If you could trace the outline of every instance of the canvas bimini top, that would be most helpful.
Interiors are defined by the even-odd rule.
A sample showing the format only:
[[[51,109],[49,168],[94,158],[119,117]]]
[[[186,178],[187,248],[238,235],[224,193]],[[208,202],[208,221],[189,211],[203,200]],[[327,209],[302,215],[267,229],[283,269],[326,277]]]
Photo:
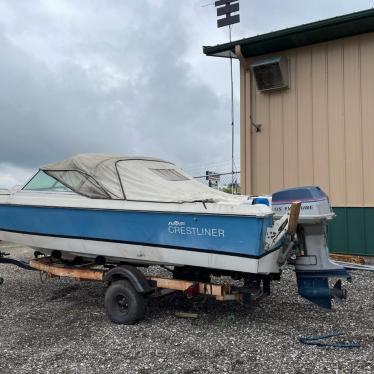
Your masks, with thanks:
[[[238,203],[238,199],[243,199],[220,191],[215,190],[197,181],[170,162],[161,160],[156,158],[98,154],[79,154],[68,159],[41,167],[42,171],[76,193],[91,198],[159,202],[193,202],[197,201]]]

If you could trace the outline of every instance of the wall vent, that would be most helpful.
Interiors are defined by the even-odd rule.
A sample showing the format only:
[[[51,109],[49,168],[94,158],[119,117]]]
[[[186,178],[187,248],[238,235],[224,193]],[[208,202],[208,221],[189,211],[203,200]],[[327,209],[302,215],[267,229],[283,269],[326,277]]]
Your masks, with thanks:
[[[265,91],[269,91],[282,89],[290,87],[289,86],[288,61],[286,57],[280,56],[254,62],[251,66],[252,71],[256,80],[257,88],[261,92]]]

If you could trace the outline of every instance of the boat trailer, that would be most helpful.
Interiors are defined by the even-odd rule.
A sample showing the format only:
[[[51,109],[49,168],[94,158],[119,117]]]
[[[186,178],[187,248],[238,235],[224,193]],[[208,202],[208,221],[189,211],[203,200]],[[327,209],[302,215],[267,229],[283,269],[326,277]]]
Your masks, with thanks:
[[[9,257],[5,252],[0,253],[0,263],[11,264],[29,270],[35,270],[40,272],[41,278],[71,278],[77,281],[91,281],[104,282],[108,287],[106,291],[104,303],[106,314],[110,321],[120,324],[132,324],[144,319],[146,304],[146,297],[154,298],[168,295],[177,291],[182,291],[189,298],[201,295],[214,297],[217,301],[236,301],[247,305],[270,294],[270,282],[265,278],[260,292],[254,293],[252,289],[245,287],[238,287],[228,284],[218,284],[152,276],[147,276],[134,266],[126,264],[105,268],[94,262],[89,264],[77,265],[68,264],[50,256],[46,257],[37,257],[31,260],[28,264],[21,260]]]

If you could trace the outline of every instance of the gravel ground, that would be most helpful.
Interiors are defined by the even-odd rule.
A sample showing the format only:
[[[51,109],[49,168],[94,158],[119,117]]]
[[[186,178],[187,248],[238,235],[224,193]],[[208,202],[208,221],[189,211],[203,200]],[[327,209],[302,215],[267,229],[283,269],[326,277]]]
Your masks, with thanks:
[[[353,274],[353,283],[348,285],[348,300],[331,312],[323,310],[297,296],[296,284],[292,269],[286,269],[281,282],[273,282],[272,295],[256,305],[246,306],[230,302],[222,303],[211,300],[202,304],[202,299],[186,300],[179,296],[172,296],[150,301],[145,321],[133,326],[121,326],[110,323],[105,316],[103,305],[105,289],[102,284],[61,279],[52,279],[41,285],[38,273],[30,272],[10,266],[0,265],[0,275],[5,278],[5,283],[0,286],[0,373],[97,373],[101,372],[124,373],[337,373],[374,373],[374,318],[373,309],[374,273],[357,272]],[[297,341],[299,336],[324,334],[333,331],[346,333],[346,340],[359,342],[362,347],[353,349],[329,349],[303,345]],[[178,310],[198,313],[198,319],[181,319],[174,316]],[[33,251],[16,247],[11,249],[11,254],[25,258],[30,257]]]

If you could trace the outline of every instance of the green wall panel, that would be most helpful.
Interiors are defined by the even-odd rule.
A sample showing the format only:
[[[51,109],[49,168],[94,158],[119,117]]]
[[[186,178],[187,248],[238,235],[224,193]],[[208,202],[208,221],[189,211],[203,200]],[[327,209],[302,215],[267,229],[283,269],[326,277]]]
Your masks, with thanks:
[[[332,208],[336,214],[335,218],[329,225],[328,233],[329,241],[329,247],[331,252],[340,253],[374,256],[374,237],[370,234],[374,232],[374,208]]]
[[[365,223],[366,243],[367,255],[369,255],[374,256],[374,208],[364,208],[365,214]]]
[[[365,218],[364,209],[360,208],[348,208],[347,211],[347,224],[348,246],[347,250],[353,253],[366,253],[367,248],[366,244],[365,229]]]
[[[345,208],[334,208],[334,213],[335,211],[336,216],[333,221],[329,223],[328,228],[329,247],[330,251],[340,253],[346,253],[348,249],[348,245],[347,222],[347,213]]]

